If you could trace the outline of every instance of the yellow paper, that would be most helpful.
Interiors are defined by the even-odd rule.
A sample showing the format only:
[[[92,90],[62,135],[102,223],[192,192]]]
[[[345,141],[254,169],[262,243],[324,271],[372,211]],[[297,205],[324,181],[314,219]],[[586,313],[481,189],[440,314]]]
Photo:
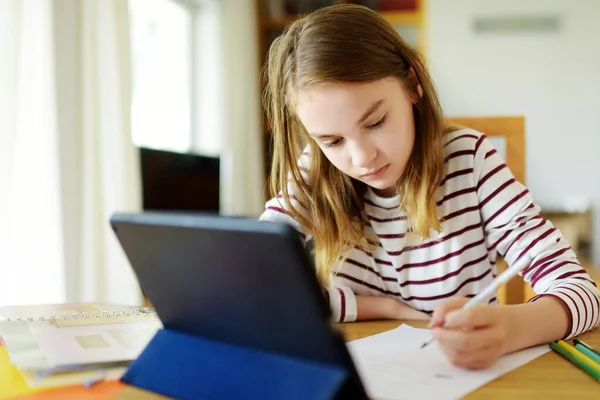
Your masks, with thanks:
[[[0,399],[7,399],[15,396],[26,395],[40,391],[40,389],[34,389],[29,387],[17,369],[11,364],[9,356],[4,347],[0,346]]]
[[[0,346],[0,399],[9,399],[18,396],[26,395],[58,387],[74,385],[97,379],[110,380],[118,380],[126,370],[126,366],[120,367],[114,367],[101,370],[77,371],[66,373],[60,373],[47,376],[41,379],[35,379],[33,372],[25,371],[21,374],[15,366],[11,364],[9,356],[4,347]],[[26,379],[30,381],[31,387],[27,384]]]

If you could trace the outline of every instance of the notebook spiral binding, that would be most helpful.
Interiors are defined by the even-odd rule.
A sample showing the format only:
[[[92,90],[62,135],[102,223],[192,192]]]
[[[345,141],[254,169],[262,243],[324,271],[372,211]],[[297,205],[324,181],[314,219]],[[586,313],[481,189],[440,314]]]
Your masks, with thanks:
[[[97,311],[91,313],[85,312],[62,313],[57,315],[55,313],[48,316],[30,317],[4,318],[0,317],[1,320],[8,322],[25,322],[65,320],[71,319],[73,320],[80,319],[87,319],[106,318],[126,316],[144,316],[157,314],[154,307],[143,307],[137,308],[125,308],[121,310],[117,309],[111,311],[106,310],[101,313]]]

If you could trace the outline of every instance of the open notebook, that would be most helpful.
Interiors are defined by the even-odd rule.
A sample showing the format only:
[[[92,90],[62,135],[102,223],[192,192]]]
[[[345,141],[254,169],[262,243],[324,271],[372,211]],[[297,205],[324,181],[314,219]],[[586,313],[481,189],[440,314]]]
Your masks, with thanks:
[[[44,374],[67,370],[80,370],[99,366],[112,367],[129,362],[137,357],[162,324],[151,308],[136,308],[100,303],[74,303],[70,304],[0,307],[0,337],[12,363],[20,370]]]

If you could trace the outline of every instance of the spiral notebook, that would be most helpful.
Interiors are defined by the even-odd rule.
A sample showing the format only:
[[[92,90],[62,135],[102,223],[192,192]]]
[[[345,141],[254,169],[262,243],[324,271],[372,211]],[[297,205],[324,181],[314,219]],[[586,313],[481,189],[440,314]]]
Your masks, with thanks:
[[[136,358],[162,325],[152,308],[136,308],[104,303],[72,303],[64,304],[0,307],[0,337],[13,364],[19,369],[52,372],[101,364],[110,366],[120,363],[126,363]]]

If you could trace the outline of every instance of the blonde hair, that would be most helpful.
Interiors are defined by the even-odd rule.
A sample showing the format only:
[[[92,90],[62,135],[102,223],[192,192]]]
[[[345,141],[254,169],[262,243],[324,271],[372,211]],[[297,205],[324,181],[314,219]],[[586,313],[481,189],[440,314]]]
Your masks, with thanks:
[[[264,102],[273,135],[273,160],[270,179],[272,194],[281,196],[288,213],[313,234],[318,277],[326,285],[331,275],[331,268],[345,251],[353,247],[372,249],[373,245],[363,234],[365,220],[363,196],[367,185],[344,174],[331,164],[308,134],[295,114],[294,95],[298,89],[331,82],[370,82],[393,76],[399,78],[404,88],[416,102],[413,108],[415,123],[415,140],[413,150],[397,189],[401,200],[400,208],[406,210],[412,232],[423,238],[429,238],[432,230],[440,231],[441,227],[436,211],[435,193],[443,177],[444,162],[442,138],[445,130],[441,108],[431,80],[420,55],[402,40],[394,28],[375,12],[365,7],[356,5],[338,5],[320,9],[292,23],[271,45],[264,71],[266,82]],[[297,161],[301,155],[303,147],[309,145],[312,164],[304,177]],[[307,209],[308,218],[292,204],[288,187],[290,183],[296,187],[293,194],[299,204]],[[422,96],[417,92],[419,83],[422,89]]]

